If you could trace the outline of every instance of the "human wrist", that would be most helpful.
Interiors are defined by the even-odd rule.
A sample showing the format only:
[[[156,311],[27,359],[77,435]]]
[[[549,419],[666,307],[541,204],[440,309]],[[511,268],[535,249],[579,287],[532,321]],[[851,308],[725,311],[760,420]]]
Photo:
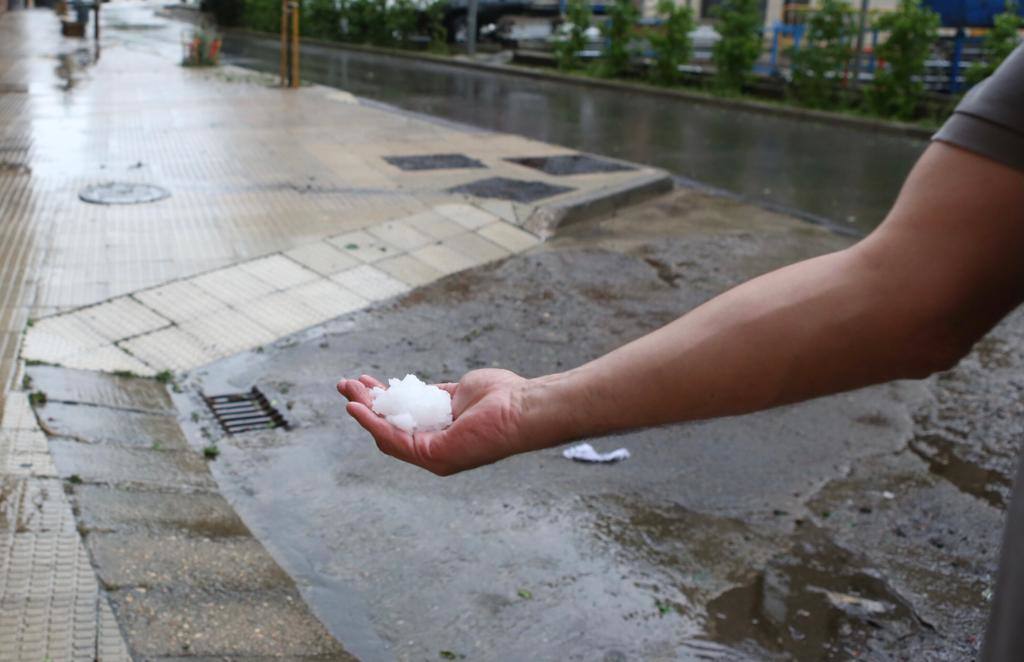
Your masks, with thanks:
[[[525,380],[519,396],[523,442],[531,451],[553,446],[593,434],[590,424],[593,420],[587,412],[580,385],[581,381],[578,371],[568,371]]]

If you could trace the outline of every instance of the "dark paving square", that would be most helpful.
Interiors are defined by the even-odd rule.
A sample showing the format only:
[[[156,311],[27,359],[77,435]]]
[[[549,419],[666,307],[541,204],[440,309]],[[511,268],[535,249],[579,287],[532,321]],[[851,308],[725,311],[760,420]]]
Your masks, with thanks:
[[[393,156],[383,157],[385,161],[405,171],[416,171],[446,169],[485,168],[485,166],[479,161],[468,157],[462,154],[452,153],[454,154],[442,154],[407,156]]]
[[[543,182],[519,180],[501,177],[493,177],[472,182],[450,189],[449,192],[467,194],[484,198],[493,198],[526,203],[574,190],[570,187],[551,185]]]
[[[582,154],[564,155],[542,157],[508,158],[508,161],[539,170],[550,175],[561,176],[598,173],[636,170],[635,167]]]

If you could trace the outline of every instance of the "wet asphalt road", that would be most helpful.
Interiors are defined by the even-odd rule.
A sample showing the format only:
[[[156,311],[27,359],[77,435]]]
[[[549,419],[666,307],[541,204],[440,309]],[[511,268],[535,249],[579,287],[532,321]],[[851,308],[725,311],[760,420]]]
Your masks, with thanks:
[[[836,222],[864,234],[882,221],[908,171],[927,143],[918,139],[698,104],[675,99],[558,83],[411,60],[305,44],[302,52],[303,78],[413,111],[649,165],[758,201],[766,201]],[[230,32],[223,47],[229,62],[277,73],[279,58],[276,41]]]
[[[234,357],[192,373],[176,400],[190,441],[197,449],[219,434],[195,393],[241,391],[259,384],[297,427],[220,439],[221,456],[211,467],[220,487],[253,532],[291,575],[333,635],[361,659],[436,660],[442,651],[484,660],[868,659],[873,660],[963,660],[975,656],[984,627],[1007,491],[1024,418],[1019,376],[1024,318],[1017,314],[1002,324],[955,370],[923,382],[900,382],[743,417],[635,432],[593,442],[601,451],[627,446],[634,457],[613,466],[580,465],[563,459],[557,449],[525,455],[444,480],[381,455],[367,435],[347,418],[332,385],[341,375],[401,376],[410,370],[435,381],[456,379],[467,369],[498,365],[532,376],[574,366],[656,327],[731,285],[780,265],[839,248],[848,241],[818,228],[738,203],[683,190],[601,221],[573,226],[532,252],[464,273],[258,351]]]

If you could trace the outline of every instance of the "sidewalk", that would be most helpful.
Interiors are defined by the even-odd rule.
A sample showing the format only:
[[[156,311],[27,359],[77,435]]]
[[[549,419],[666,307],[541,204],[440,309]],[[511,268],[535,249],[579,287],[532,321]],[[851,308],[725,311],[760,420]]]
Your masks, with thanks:
[[[668,183],[663,172],[608,160],[582,158],[563,148],[415,116],[315,85],[297,91],[276,89],[265,76],[234,69],[191,70],[179,67],[181,25],[154,17],[155,4],[127,1],[105,5],[102,51],[89,40],[62,39],[56,15],[46,10],[0,13],[0,261],[0,514],[0,659],[128,659],[125,634],[134,654],[157,634],[162,644],[146,651],[165,654],[201,635],[176,629],[208,621],[187,616],[172,580],[146,599],[147,574],[108,574],[121,562],[101,558],[106,540],[142,540],[158,553],[178,534],[160,529],[142,535],[123,521],[98,530],[73,516],[66,490],[80,510],[90,494],[130,501],[173,487],[162,483],[159,468],[185,461],[199,500],[220,499],[193,449],[161,439],[91,437],[87,434],[55,443],[86,466],[105,457],[131,456],[154,473],[147,478],[110,476],[101,466],[94,475],[54,461],[27,396],[42,368],[25,373],[24,362],[144,376],[179,373],[266,343],[468,268],[517,253],[536,245],[568,210]],[[235,627],[230,641],[205,639],[208,653],[254,650],[346,658],[330,644],[258,649]],[[247,529],[199,548],[204,562],[231,565],[230,549],[253,544]],[[135,204],[90,204],[79,197],[110,183],[127,185],[99,190],[99,196],[155,194],[161,199]],[[217,602],[225,622],[244,624],[261,606]],[[288,611],[286,621],[313,633],[319,625],[302,609]],[[110,408],[108,416],[131,417],[120,404],[84,402],[86,406]],[[78,531],[83,531],[103,582],[98,584]],[[46,417],[80,402],[80,394],[70,393]],[[246,557],[259,567],[277,567],[256,550]],[[291,595],[295,586],[282,579],[274,595]],[[119,628],[102,588],[112,591]],[[137,551],[133,543],[113,545],[120,553]],[[100,391],[123,377],[104,377]],[[146,566],[151,556],[124,560]]]

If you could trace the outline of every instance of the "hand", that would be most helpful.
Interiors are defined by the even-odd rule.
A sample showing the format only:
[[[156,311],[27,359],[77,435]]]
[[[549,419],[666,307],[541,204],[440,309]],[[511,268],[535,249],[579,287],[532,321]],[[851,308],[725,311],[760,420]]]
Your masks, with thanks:
[[[439,475],[444,476],[491,463],[517,453],[531,450],[525,442],[522,427],[522,396],[527,380],[507,370],[484,369],[467,373],[458,384],[437,384],[452,395],[453,424],[444,430],[409,434],[392,425],[372,410],[372,388],[385,386],[374,378],[363,374],[359,380],[341,380],[337,386],[339,393],[349,400],[347,412],[373,436],[380,450],[388,455],[419,466]]]

